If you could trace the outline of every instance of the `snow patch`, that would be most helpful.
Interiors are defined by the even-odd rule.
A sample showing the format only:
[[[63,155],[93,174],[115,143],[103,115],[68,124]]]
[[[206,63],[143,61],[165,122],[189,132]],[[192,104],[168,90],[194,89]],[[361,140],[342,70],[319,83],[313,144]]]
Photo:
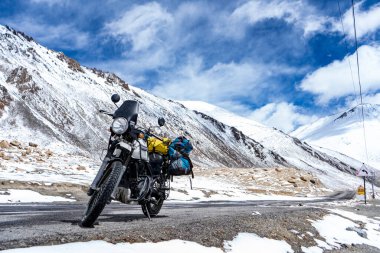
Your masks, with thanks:
[[[258,235],[250,233],[239,233],[239,235],[235,237],[232,241],[228,241],[224,243],[225,251],[231,253],[252,253],[254,248],[257,252],[264,253],[282,252],[286,253],[290,252],[294,252],[291,247],[287,242],[280,240],[282,241],[272,239],[259,237]]]
[[[103,241],[77,242],[51,246],[41,246],[35,247],[4,250],[3,253],[48,253],[52,252],[59,253],[73,252],[90,253],[101,253],[105,252],[120,253],[139,253],[144,252],[167,253],[175,253],[179,252],[184,253],[221,253],[225,252],[232,253],[251,253],[254,247],[259,253],[287,253],[294,252],[289,244],[284,241],[280,241],[266,238],[261,238],[255,234],[241,233],[231,241],[226,241],[224,245],[224,251],[221,249],[213,247],[206,247],[194,242],[179,240],[173,240],[155,243],[150,242],[144,243],[123,243],[113,244]]]
[[[327,245],[318,243],[318,246],[327,249],[334,248],[338,249],[342,247],[342,244],[350,245],[353,244],[364,244],[379,248],[380,250],[380,233],[379,229],[380,221],[375,220],[367,217],[350,212],[341,210],[335,210],[329,210],[337,214],[327,214],[322,220],[312,222],[312,225],[316,228],[319,233],[326,241]],[[367,238],[360,236],[357,232],[349,228],[354,228],[361,229],[367,234]],[[364,223],[366,227],[362,228],[353,221],[359,221]]]
[[[34,191],[28,190],[20,190],[10,189],[6,191],[1,190],[0,193],[0,203],[18,203],[22,202],[26,203],[43,202],[50,202],[67,201],[71,202],[76,200],[55,196],[42,195],[39,193]]]

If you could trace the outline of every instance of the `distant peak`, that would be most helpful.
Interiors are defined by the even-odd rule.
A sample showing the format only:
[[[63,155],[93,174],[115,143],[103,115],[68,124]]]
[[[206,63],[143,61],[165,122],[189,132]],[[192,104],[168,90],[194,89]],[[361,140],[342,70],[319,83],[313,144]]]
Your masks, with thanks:
[[[342,113],[336,118],[333,120],[335,121],[346,118],[347,117],[355,114],[361,113],[362,108],[363,106],[363,111],[366,117],[370,116],[371,117],[375,116],[378,114],[380,114],[380,105],[378,104],[363,103],[363,104],[356,105],[356,106],[350,109],[349,109]],[[377,113],[374,112],[379,112]]]
[[[222,111],[226,111],[226,112],[228,111],[224,109],[215,105],[202,101],[177,101],[182,104],[188,108],[192,110],[194,110],[206,112],[217,110]]]
[[[4,26],[0,25],[0,33],[3,34],[10,34],[10,33],[21,38],[23,38],[29,42],[34,41],[34,39],[30,36],[29,36],[22,32],[12,28],[10,26],[6,25]]]
[[[91,71],[98,76],[105,79],[107,84],[111,84],[115,83],[123,87],[125,89],[130,91],[129,84],[127,83],[121,78],[114,73],[113,73],[106,71],[101,70],[94,68],[90,68]]]

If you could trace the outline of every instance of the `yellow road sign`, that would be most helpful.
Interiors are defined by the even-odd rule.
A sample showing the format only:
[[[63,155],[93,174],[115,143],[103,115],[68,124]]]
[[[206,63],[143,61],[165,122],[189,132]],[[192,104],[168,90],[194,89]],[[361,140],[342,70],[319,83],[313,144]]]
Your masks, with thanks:
[[[363,186],[359,186],[357,190],[357,194],[360,195],[364,195],[365,193],[364,187]]]

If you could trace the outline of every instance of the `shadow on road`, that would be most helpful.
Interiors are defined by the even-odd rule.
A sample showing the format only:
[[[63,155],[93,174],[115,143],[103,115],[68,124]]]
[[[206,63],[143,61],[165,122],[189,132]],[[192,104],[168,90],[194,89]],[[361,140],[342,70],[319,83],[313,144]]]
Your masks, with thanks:
[[[148,220],[149,219],[142,214],[127,214],[129,215],[123,214],[107,214],[99,217],[96,222],[95,225],[100,225],[101,223],[112,222],[132,222],[138,220],[146,219]],[[60,222],[67,223],[69,223],[76,226],[80,223],[80,218],[76,218],[78,219],[68,219],[60,220]],[[155,219],[166,218],[169,216],[163,215],[159,215],[155,217],[153,218]]]

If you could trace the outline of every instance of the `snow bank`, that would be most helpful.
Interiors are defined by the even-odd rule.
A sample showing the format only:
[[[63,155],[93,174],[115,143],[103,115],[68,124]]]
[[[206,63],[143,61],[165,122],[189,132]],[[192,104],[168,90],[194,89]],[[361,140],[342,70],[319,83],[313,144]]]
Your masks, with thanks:
[[[251,253],[253,248],[262,253],[270,252],[275,253],[281,253],[294,252],[291,248],[291,246],[284,241],[279,241],[266,238],[262,238],[254,234],[245,233],[241,233],[231,241],[226,241],[224,245],[224,251],[221,249],[213,247],[206,247],[194,242],[179,240],[173,240],[155,243],[150,242],[144,243],[123,243],[113,244],[103,241],[78,242],[51,246],[43,246],[6,250],[2,253],[48,253],[52,252],[59,253],[73,252],[90,253],[101,253],[105,252],[120,253],[142,253],[146,252],[165,253],[195,253],[221,253],[225,252],[234,253]]]
[[[81,242],[50,246],[43,246],[8,250],[2,251],[5,253],[48,253],[52,252],[59,253],[73,252],[90,253],[102,253],[106,252],[119,253],[141,253],[145,252],[166,253],[176,253],[180,250],[181,253],[222,253],[221,249],[210,247],[206,247],[193,242],[178,240],[173,240],[169,241],[156,243],[133,243],[135,244],[125,243],[113,244],[103,241],[99,241]]]
[[[24,202],[28,203],[33,202],[47,202],[66,201],[76,201],[73,199],[69,199],[61,197],[54,196],[42,195],[40,193],[29,190],[21,190],[9,189],[11,190],[4,191],[0,191],[0,203],[9,203]]]
[[[326,242],[318,241],[315,239],[318,244],[318,247],[303,248],[303,252],[321,252],[322,249],[337,249],[341,248],[343,244],[349,245],[354,244],[366,244],[380,249],[380,221],[375,220],[361,215],[346,211],[332,209],[331,212],[336,213],[327,215],[321,220],[312,222],[312,225],[316,228],[320,235],[320,236],[324,238]],[[362,222],[365,227],[361,227],[356,221]],[[357,231],[363,233],[361,237]]]
[[[255,251],[262,253],[283,252],[285,253],[290,252],[294,252],[291,247],[287,242],[271,239],[266,238],[262,238],[255,234],[247,233],[241,233],[232,240],[234,241],[227,241],[224,245],[226,252],[233,253],[251,253]]]

